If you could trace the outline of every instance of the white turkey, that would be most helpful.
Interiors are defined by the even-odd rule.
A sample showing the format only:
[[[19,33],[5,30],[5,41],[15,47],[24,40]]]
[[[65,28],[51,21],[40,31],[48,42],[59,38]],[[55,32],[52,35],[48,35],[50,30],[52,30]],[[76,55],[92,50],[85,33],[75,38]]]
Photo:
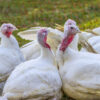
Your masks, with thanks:
[[[92,47],[95,52],[96,53],[100,54],[100,27],[96,27],[98,28],[94,28],[91,32],[95,35],[87,40],[88,44]]]
[[[16,28],[14,25],[7,23],[9,24],[3,24],[1,27],[1,31],[0,35],[1,39],[0,52],[0,92],[2,91],[3,85],[6,80],[10,74],[11,72],[16,66],[17,65],[24,61],[24,58],[21,52],[17,41],[13,35],[12,34],[13,31],[17,29]]]
[[[67,33],[63,33],[65,34],[65,36],[61,43],[60,47],[58,48],[57,55],[57,60],[59,67],[59,69],[62,81],[63,91],[69,96],[77,100],[100,100],[100,54],[96,54],[85,52],[81,52],[77,51],[70,47],[68,47],[69,45],[72,41],[75,35],[78,31],[78,27],[74,25],[70,25],[66,27],[69,31]],[[59,59],[60,58],[62,59]]]
[[[98,35],[86,32],[81,32],[81,34],[79,34],[79,43],[81,43],[82,47],[85,47],[81,49],[81,51],[85,50],[91,52],[100,54],[100,36]]]
[[[96,35],[100,35],[100,27],[96,27],[98,28],[94,28],[91,32]]]
[[[41,52],[40,47],[36,39],[36,35],[37,31],[38,31],[42,28],[47,28],[49,30],[50,34],[48,34],[48,39],[47,40],[49,44],[50,44],[53,51],[55,52],[59,43],[60,43],[63,36],[63,32],[60,31],[56,29],[51,28],[47,27],[49,28],[45,27],[35,27],[30,29],[19,33],[19,36],[25,39],[32,40],[33,40],[33,41],[24,45],[21,49],[21,51],[22,51],[24,56],[26,59],[27,60],[34,59],[40,56],[40,50]]]
[[[23,63],[16,67],[16,68],[12,73],[8,79],[6,83],[3,91],[3,95],[4,95],[0,100],[33,100],[59,100],[61,96],[60,94],[61,92],[61,88],[62,84],[57,68],[55,64],[55,58],[48,43],[46,42],[48,33],[47,29],[40,29],[37,36],[39,44],[41,48],[41,55],[36,59],[30,60]]]
[[[96,53],[100,54],[100,36],[93,36],[95,37],[90,37],[92,38],[88,39],[88,41],[87,41],[90,46],[92,47],[95,52]]]
[[[100,27],[96,28],[92,30],[86,30],[86,32],[83,31],[83,32],[82,32],[78,34],[79,35],[79,40],[78,41],[79,44],[81,44],[81,50],[80,51],[82,51],[82,52],[92,52],[92,53],[100,53],[99,48],[100,48],[98,39],[99,39],[99,37],[97,37],[98,36],[100,35]],[[56,24],[56,27],[59,30],[63,31],[65,28],[62,26],[58,24]],[[73,24],[76,25],[75,21]],[[92,39],[92,37],[95,37],[95,38]],[[65,24],[66,26],[67,24]],[[96,37],[95,36],[96,36]],[[94,39],[94,40],[93,39]],[[92,41],[93,40],[93,41]]]
[[[87,30],[87,32],[81,32],[79,35],[79,42],[82,46],[81,51],[90,52],[95,53],[99,53],[100,55],[100,51],[99,47],[100,49],[100,44],[99,39],[100,41],[100,35],[99,37],[100,33],[100,27],[96,28],[92,29],[94,30]]]
[[[25,45],[21,48],[21,52],[22,50],[24,57],[27,59],[25,60],[34,59],[38,57],[39,57],[40,53],[40,45],[39,47],[38,43],[36,39],[36,35],[37,31],[41,28],[47,28],[49,30],[50,34],[48,35],[48,39],[47,40],[49,44],[50,44],[52,49],[54,52],[55,53],[57,49],[58,45],[61,41],[61,40],[63,37],[63,32],[59,31],[59,30],[48,27],[32,27],[34,28],[30,28],[30,29],[19,33],[18,35],[23,38],[27,40],[33,40],[33,41]],[[66,25],[71,24],[75,24],[76,26],[76,22],[73,20],[69,19],[66,21]],[[68,30],[63,30],[66,31]],[[77,41],[76,38],[75,40]]]

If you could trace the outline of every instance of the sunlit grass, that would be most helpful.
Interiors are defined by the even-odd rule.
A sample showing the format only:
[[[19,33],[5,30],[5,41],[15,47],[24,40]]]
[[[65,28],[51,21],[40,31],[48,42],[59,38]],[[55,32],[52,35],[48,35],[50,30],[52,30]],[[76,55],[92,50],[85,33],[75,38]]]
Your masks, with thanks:
[[[63,25],[65,21],[69,18],[71,18],[75,20],[78,24],[81,29],[84,30],[88,28],[92,29],[92,28],[100,26],[100,4],[100,0],[58,0],[43,0],[45,1],[37,0],[0,0],[0,24],[1,24],[5,22],[10,22],[16,25],[19,29],[19,31],[27,29],[30,27],[37,26],[46,26],[55,27],[56,22],[57,23]],[[23,40],[17,36],[17,38],[19,42],[20,46],[26,43],[28,41]]]
[[[27,28],[33,26],[49,26],[54,27],[55,23],[57,23],[63,25],[65,21],[69,18],[71,18],[77,21],[77,22],[80,26],[84,25],[83,26],[87,23],[91,22],[91,20],[95,20],[97,17],[99,20],[100,12],[100,0],[58,0],[43,0],[45,1],[37,0],[0,0],[0,24],[1,24],[5,22],[10,22],[16,25],[19,29],[22,28]],[[87,28],[92,28],[96,26],[94,25],[99,26],[100,24],[100,22],[93,23],[92,27],[91,26],[91,25]],[[81,27],[81,29],[85,29],[88,27]]]

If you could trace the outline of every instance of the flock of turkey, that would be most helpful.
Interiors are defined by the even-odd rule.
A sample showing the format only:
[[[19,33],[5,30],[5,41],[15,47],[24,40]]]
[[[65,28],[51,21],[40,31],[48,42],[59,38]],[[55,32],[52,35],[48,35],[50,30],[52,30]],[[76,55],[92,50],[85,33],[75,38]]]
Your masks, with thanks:
[[[9,23],[1,25],[0,30],[1,45],[0,46],[0,91],[1,95],[0,100],[61,100],[63,93],[68,96],[74,99],[79,100],[100,100],[100,35],[100,28],[93,29],[92,31],[88,30],[88,32],[81,32],[78,27],[75,21],[70,19],[69,19],[65,22],[64,27],[64,29],[59,25],[58,24],[57,29],[55,29],[48,27],[33,27],[28,30],[18,33],[19,36],[25,39],[32,40],[34,40],[33,41],[27,44],[26,44],[20,48],[17,41],[13,35],[12,34],[13,31],[17,29],[15,26]],[[79,51],[78,44],[81,44],[81,48]],[[64,32],[60,31],[64,30]]]

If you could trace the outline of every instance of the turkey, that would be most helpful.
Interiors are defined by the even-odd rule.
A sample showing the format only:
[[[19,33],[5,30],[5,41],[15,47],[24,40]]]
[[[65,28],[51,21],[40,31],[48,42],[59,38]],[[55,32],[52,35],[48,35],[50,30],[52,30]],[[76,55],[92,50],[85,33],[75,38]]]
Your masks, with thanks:
[[[0,34],[1,38],[0,53],[0,93],[1,93],[4,83],[8,77],[11,72],[16,66],[17,65],[24,61],[24,58],[21,52],[17,41],[12,34],[13,31],[17,29],[15,26],[9,23],[7,24],[3,24],[1,27],[1,32]]]
[[[92,31],[92,33],[95,35],[93,37],[89,38],[87,42],[88,42],[90,46],[94,49],[95,53],[96,53],[100,54],[100,41],[99,43],[100,39],[100,27],[96,27],[98,28],[94,28]]]
[[[95,52],[96,53],[100,54],[100,36],[93,36],[95,37],[90,37],[92,38],[88,39],[87,43],[88,42],[91,47],[92,47]]]
[[[95,35],[91,33],[85,32],[81,32],[81,34],[79,34],[79,43],[81,43],[82,47],[85,47],[81,49],[81,51],[85,50],[89,52],[96,53],[100,54],[100,41],[99,43],[100,39],[100,36],[99,35]]]
[[[30,60],[23,63],[17,66],[15,70],[12,73],[8,79],[4,87],[3,94],[3,96],[0,100],[19,100],[60,100],[61,95],[61,88],[62,84],[57,68],[55,64],[55,58],[48,43],[46,42],[47,38],[48,30],[46,29],[40,29],[37,35],[37,39],[41,48],[41,55],[36,59]]]
[[[48,27],[49,28],[45,27],[36,27],[32,28],[28,30],[21,32],[18,34],[19,36],[25,39],[32,40],[34,40],[32,42],[28,43],[23,46],[22,45],[21,51],[22,51],[24,56],[26,59],[27,60],[34,59],[40,56],[40,50],[41,52],[40,47],[36,39],[36,35],[37,31],[38,31],[42,28],[47,28],[50,33],[49,35],[48,33],[48,40],[47,40],[49,44],[50,44],[53,51],[55,52],[57,48],[57,47],[61,40],[63,36],[63,32],[59,31],[59,30]]]
[[[31,28],[28,30],[21,32],[18,33],[19,36],[25,39],[30,40],[35,40],[31,42],[24,45],[21,49],[21,52],[22,50],[24,57],[27,59],[25,60],[34,59],[40,56],[40,46],[39,46],[37,41],[36,38],[36,32],[41,28],[47,28],[49,30],[50,34],[48,36],[48,40],[47,40],[49,44],[50,44],[52,49],[54,52],[55,53],[57,49],[58,45],[61,41],[61,40],[63,37],[63,32],[59,31],[59,30],[48,27],[35,27]],[[73,20],[69,19],[66,21],[66,25],[71,24],[75,24],[77,23]],[[67,31],[66,29],[65,31]]]
[[[89,39],[95,36],[94,34],[87,32],[81,32],[79,35],[79,45],[80,43],[82,47],[80,51],[84,52],[88,52],[97,53],[95,51],[88,41]]]
[[[96,27],[98,28],[94,28],[91,32],[96,35],[100,35],[100,27]]]
[[[92,53],[100,53],[100,51],[99,51],[99,41],[98,40],[99,38],[96,38],[97,36],[99,36],[100,33],[100,27],[96,28],[92,30],[89,30],[90,29],[86,30],[86,32],[83,31],[83,32],[80,33],[78,34],[79,35],[79,39],[78,42],[79,44],[81,44],[81,48],[80,51],[82,51],[82,52],[92,52]],[[64,27],[58,24],[56,24],[56,27],[59,30],[63,31],[65,29]],[[75,22],[73,23],[75,25],[77,24]],[[95,38],[92,39],[89,38],[95,37]],[[69,20],[71,20],[70,18]],[[95,39],[94,41],[93,39]],[[91,40],[93,40],[92,42]],[[96,37],[95,36],[96,36]]]
[[[57,52],[56,56],[59,67],[59,69],[62,81],[63,90],[65,93],[67,95],[77,100],[100,100],[100,54],[96,54],[85,52],[81,52],[77,51],[70,47],[69,46],[69,45],[72,41],[75,35],[78,31],[78,27],[74,25],[70,25],[66,27],[68,29],[67,33],[63,33],[65,34],[65,36],[62,41],[61,44],[58,49]]]

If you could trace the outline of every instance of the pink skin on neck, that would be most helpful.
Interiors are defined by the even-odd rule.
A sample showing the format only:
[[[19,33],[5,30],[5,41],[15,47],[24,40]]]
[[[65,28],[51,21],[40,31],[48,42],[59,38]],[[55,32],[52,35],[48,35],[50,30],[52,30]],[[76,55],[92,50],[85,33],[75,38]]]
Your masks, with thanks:
[[[73,34],[69,35],[69,36],[64,38],[61,43],[60,50],[64,52],[69,45],[72,41],[74,37],[74,35]]]
[[[9,38],[12,33],[13,32],[6,31],[4,34]]]
[[[39,42],[43,47],[48,48],[51,50],[51,49],[48,43],[47,42],[47,37],[48,31],[46,29],[42,29],[38,32],[38,36]]]
[[[48,47],[51,51],[51,49],[48,43],[46,43],[47,39],[47,36],[45,36],[44,40],[44,44],[47,49]]]

